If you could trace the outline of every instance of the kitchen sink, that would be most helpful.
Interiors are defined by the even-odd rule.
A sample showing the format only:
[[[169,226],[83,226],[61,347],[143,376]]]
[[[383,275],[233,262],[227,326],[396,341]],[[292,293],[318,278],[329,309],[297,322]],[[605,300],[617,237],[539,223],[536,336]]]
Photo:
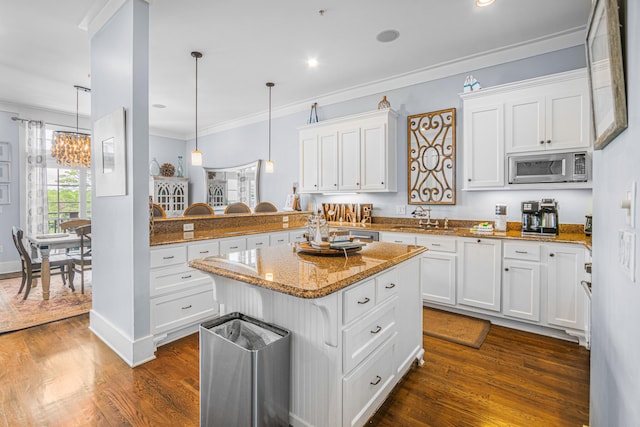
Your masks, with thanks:
[[[457,231],[457,228],[450,228],[452,227],[446,229],[442,228],[425,228],[420,226],[400,225],[398,226],[392,226],[391,229],[395,231],[402,231],[407,232],[418,231],[422,232],[439,234],[444,233],[453,233]]]

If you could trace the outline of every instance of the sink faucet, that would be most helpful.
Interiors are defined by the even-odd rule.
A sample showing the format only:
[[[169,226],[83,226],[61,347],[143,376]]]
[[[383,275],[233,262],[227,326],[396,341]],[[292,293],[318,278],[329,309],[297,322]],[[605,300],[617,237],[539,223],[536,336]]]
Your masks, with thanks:
[[[422,206],[418,206],[411,215],[415,218],[420,218],[418,225],[427,228],[433,226],[437,228],[439,224],[438,220],[432,221],[430,216],[431,212],[431,208],[423,208]]]

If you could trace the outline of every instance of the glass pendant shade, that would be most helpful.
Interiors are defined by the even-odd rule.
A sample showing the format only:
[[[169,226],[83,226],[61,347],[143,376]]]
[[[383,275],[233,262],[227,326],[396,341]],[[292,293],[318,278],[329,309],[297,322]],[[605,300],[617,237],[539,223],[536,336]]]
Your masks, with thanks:
[[[265,172],[268,173],[273,173],[274,171],[274,162],[271,160],[267,160],[266,164],[265,165]]]
[[[195,150],[191,152],[191,164],[194,166],[201,166],[202,164],[202,152],[196,149]]]
[[[90,135],[76,132],[67,132],[57,131],[53,133],[51,152],[52,157],[56,160],[59,165],[67,167],[82,167],[89,168],[91,165],[91,140]]]

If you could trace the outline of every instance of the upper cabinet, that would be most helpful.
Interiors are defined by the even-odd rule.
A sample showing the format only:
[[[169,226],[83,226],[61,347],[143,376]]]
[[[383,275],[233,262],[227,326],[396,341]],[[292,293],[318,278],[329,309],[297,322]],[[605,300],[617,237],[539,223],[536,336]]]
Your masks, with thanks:
[[[300,158],[300,191],[305,193],[324,192],[389,192],[397,190],[396,177],[397,113],[389,109],[384,109],[317,123],[299,128]]]
[[[463,106],[464,189],[498,188],[505,186],[506,155],[513,153],[552,151],[563,152],[577,150],[587,150],[591,149],[589,103],[586,70],[582,69],[499,86],[461,95]]]

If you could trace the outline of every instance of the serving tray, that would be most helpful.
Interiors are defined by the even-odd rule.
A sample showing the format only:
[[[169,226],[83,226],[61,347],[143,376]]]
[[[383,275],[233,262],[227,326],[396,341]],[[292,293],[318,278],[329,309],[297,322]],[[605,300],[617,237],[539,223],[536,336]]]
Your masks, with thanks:
[[[353,247],[344,249],[335,249],[331,248],[323,249],[318,249],[313,247],[308,243],[298,243],[297,248],[298,252],[315,255],[328,256],[342,256],[352,254],[361,250],[362,246]]]

